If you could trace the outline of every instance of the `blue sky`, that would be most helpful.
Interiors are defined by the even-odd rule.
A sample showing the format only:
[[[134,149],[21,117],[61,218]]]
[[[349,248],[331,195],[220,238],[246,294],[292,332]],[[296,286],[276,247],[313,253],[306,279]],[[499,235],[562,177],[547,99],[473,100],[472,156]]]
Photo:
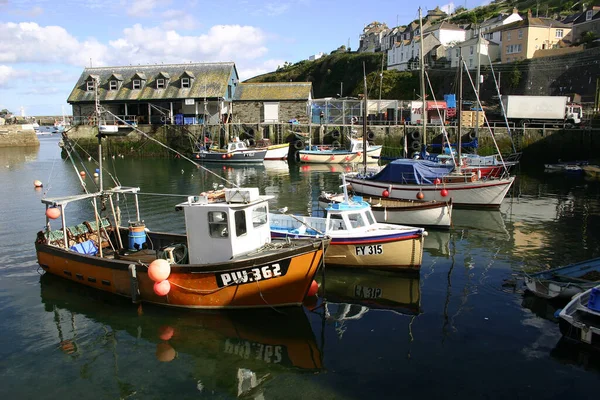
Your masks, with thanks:
[[[274,70],[286,61],[294,63],[319,52],[328,53],[345,44],[356,50],[363,27],[373,21],[385,22],[389,27],[408,23],[417,18],[419,5],[425,12],[436,7],[453,10],[455,3],[426,0],[418,2],[379,0],[368,2],[329,0],[233,0],[226,1],[198,0],[0,0],[0,110],[5,108],[16,114],[24,113],[32,116],[71,114],[71,107],[65,102],[84,67],[227,61],[235,62],[242,80]],[[472,0],[468,4],[463,0],[455,4],[471,8],[481,4]]]

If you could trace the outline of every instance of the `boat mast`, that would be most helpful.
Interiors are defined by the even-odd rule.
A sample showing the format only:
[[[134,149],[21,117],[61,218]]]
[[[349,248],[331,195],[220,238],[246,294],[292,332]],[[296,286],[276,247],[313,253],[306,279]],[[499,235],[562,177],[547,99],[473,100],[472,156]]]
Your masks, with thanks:
[[[362,134],[363,142],[363,157],[362,157],[364,172],[366,175],[367,167],[367,108],[368,104],[367,95],[367,90],[366,67],[364,61],[363,63],[364,97],[363,102],[364,100],[363,115],[363,136]]]
[[[461,162],[462,132],[462,76],[463,68],[462,49],[461,49],[459,57],[459,66],[458,70],[459,76],[457,99],[457,107],[458,119],[457,118],[458,125],[457,130],[458,140],[457,148],[458,160],[455,162],[456,168],[460,173]],[[454,160],[452,152],[452,148],[450,145],[450,152]]]
[[[422,111],[422,119],[423,133],[422,137],[423,145],[427,144],[426,136],[427,122],[427,114],[425,97],[426,93],[425,84],[425,77],[424,54],[424,38],[422,18],[422,11],[420,7],[419,7],[420,45],[420,71],[421,87]]]
[[[100,108],[98,92],[98,78],[94,78],[95,105],[96,127],[98,131],[97,138],[98,136],[98,152],[99,174],[99,191],[102,192],[103,190],[103,174],[102,151],[102,146],[101,144],[102,134],[100,131]]]

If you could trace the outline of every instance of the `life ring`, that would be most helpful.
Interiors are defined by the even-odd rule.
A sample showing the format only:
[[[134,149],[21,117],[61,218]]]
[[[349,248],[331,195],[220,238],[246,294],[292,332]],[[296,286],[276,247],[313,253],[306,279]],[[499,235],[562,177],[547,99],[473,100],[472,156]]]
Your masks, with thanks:
[[[472,131],[468,134],[468,135],[471,140],[475,139],[476,137],[476,132]]]
[[[294,145],[295,149],[300,150],[304,148],[304,144],[302,140],[298,140],[294,142]]]
[[[373,140],[375,137],[375,133],[371,131],[368,131],[367,135],[367,139],[369,140]]]
[[[410,133],[410,137],[415,140],[420,140],[421,138],[421,132],[417,130],[415,130]]]
[[[354,124],[356,124],[358,121],[358,117],[354,116],[351,119],[351,123]]]
[[[338,130],[334,130],[331,133],[331,135],[334,139],[338,139],[340,136],[340,132]]]
[[[475,182],[477,180],[477,176],[474,174],[472,174],[470,180],[471,182]]]
[[[419,150],[421,146],[421,143],[418,141],[413,141],[412,143],[411,141],[410,148],[413,150]]]

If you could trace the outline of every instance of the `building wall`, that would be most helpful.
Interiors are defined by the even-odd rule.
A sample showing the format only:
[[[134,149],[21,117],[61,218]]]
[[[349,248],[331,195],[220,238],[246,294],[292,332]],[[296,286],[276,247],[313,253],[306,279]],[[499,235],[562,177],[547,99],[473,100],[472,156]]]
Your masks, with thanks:
[[[442,29],[434,32],[434,36],[439,40],[442,45],[447,45],[452,42],[460,42],[465,41],[466,35],[466,31],[452,30],[448,30]]]
[[[600,18],[595,20],[587,21],[583,23],[579,24],[573,26],[572,31],[572,37],[575,42],[580,41],[582,34],[588,31],[594,32],[596,35],[596,37],[600,37]]]
[[[251,123],[262,123],[264,119],[264,101],[239,101],[234,103],[233,108],[234,122]],[[281,124],[295,118],[300,122],[308,123],[309,118],[307,114],[307,105],[306,101],[279,101],[279,113],[278,117]]]

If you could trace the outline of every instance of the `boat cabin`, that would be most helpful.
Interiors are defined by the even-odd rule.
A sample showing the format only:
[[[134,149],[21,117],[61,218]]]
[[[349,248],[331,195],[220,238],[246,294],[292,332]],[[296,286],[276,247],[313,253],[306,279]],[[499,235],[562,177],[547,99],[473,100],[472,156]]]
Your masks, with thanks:
[[[199,196],[190,196],[187,201],[176,206],[176,210],[184,209],[188,244],[189,260],[190,264],[199,264],[225,262],[234,257],[252,252],[271,242],[270,230],[268,220],[269,211],[268,202],[274,196],[260,196],[257,188],[244,188],[242,189],[226,189],[222,191],[205,193]]]
[[[335,203],[330,204],[326,209],[327,214],[326,233],[337,231],[350,231],[356,229],[364,229],[371,225],[376,224],[376,221],[369,205],[363,201],[361,196],[354,196],[353,201],[349,202]]]

